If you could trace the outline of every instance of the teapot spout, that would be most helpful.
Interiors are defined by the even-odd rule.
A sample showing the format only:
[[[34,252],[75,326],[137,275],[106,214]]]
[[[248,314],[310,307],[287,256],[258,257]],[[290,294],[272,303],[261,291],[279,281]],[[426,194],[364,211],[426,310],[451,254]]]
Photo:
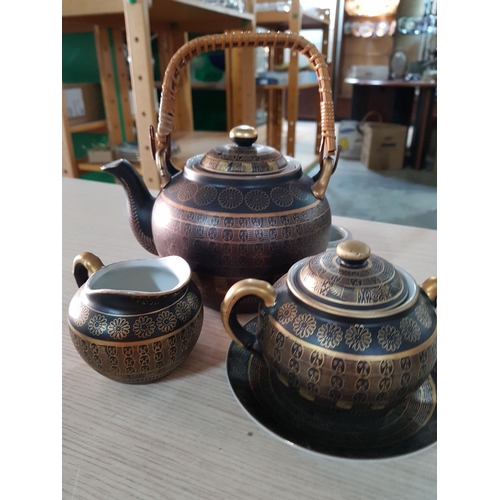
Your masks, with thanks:
[[[102,166],[101,170],[105,171],[113,175],[122,185],[126,191],[129,211],[129,219],[132,230],[139,243],[149,252],[155,255],[159,255],[154,243],[152,231],[152,211],[155,199],[149,191],[143,180],[131,163],[124,159],[119,159]]]

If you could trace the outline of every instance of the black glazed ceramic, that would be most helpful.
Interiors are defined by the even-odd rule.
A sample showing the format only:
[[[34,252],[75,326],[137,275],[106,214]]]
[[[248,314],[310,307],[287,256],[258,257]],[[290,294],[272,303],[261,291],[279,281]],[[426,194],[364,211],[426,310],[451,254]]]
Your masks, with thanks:
[[[221,319],[228,334],[237,344],[260,356],[284,386],[307,399],[333,405],[338,409],[370,412],[389,409],[402,401],[424,383],[437,359],[437,314],[433,301],[437,296],[437,278],[432,277],[419,286],[409,274],[376,255],[372,255],[368,245],[355,240],[345,240],[335,248],[303,259],[294,264],[285,275],[272,285],[264,280],[246,279],[234,284],[226,295],[221,307]],[[260,299],[258,330],[252,335],[239,324],[234,308],[241,299],[250,295]]]
[[[286,389],[276,377],[258,357],[239,347],[232,341],[227,356],[227,374],[230,385],[236,398],[250,417],[276,436],[288,443],[314,452],[337,457],[353,459],[379,459],[395,457],[419,451],[434,444],[437,440],[437,364],[429,376],[419,389],[406,397],[404,401],[388,412],[370,413],[337,410],[330,405],[309,401]],[[245,327],[250,330],[256,330],[256,319],[252,319]]]
[[[120,262],[104,266],[99,258],[90,252],[84,252],[75,257],[73,273],[79,288],[71,300],[68,313],[68,323],[70,335],[76,350],[88,365],[102,375],[116,381],[133,384],[140,384],[154,381],[166,376],[184,361],[197,342],[203,324],[203,309],[200,292],[191,278],[189,266],[184,260],[176,256],[159,259],[147,259]]]
[[[217,310],[229,287],[241,279],[251,277],[274,282],[286,272],[292,264],[304,257],[325,250],[329,244],[331,227],[331,213],[328,201],[314,186],[316,181],[303,173],[299,162],[267,146],[253,144],[257,137],[256,132],[252,140],[234,139],[236,143],[218,147],[189,159],[183,169],[171,178],[156,199],[152,197],[138,173],[127,160],[118,160],[103,167],[105,171],[115,176],[124,187],[127,195],[132,229],[137,239],[147,251],[161,256],[180,255],[190,264],[196,282],[202,293],[204,305]],[[256,301],[251,298],[239,305],[239,312],[256,311]]]

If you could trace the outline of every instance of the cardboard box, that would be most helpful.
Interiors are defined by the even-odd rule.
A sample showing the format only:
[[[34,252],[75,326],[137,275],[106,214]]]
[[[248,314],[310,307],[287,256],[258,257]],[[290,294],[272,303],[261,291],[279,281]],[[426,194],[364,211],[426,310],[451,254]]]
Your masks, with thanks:
[[[369,169],[374,170],[394,170],[401,169],[404,165],[405,152],[408,127],[398,124],[371,122],[365,123],[362,127],[363,136],[360,161]]]
[[[360,122],[356,120],[342,120],[335,123],[335,131],[337,142],[342,147],[340,154],[341,158],[346,158],[356,160],[360,160],[361,150],[363,137],[358,128]]]
[[[63,88],[69,125],[71,126],[104,119],[105,117],[101,85],[99,84],[83,83],[81,84],[64,84]]]
[[[103,165],[112,161],[113,161],[113,155],[111,150],[107,149],[87,149],[88,162],[91,163],[99,164]]]

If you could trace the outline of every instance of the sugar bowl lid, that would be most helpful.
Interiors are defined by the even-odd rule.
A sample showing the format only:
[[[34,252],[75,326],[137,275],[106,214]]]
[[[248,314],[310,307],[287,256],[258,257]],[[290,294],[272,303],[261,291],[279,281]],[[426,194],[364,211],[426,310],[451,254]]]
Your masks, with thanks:
[[[411,305],[417,297],[417,285],[409,274],[377,256],[372,254],[369,246],[362,242],[354,240],[347,240],[339,244],[336,248],[302,260],[295,264],[289,271],[287,281],[289,289],[299,299],[317,309],[330,313],[353,317],[378,317],[402,311]]]
[[[278,151],[270,146],[254,144],[258,137],[258,133],[255,128],[247,125],[240,125],[232,129],[229,135],[234,144],[229,144],[213,148],[201,158],[198,167],[203,170],[216,173],[239,174],[249,175],[256,174],[260,175],[265,174],[276,174],[286,169],[289,164],[286,158]]]

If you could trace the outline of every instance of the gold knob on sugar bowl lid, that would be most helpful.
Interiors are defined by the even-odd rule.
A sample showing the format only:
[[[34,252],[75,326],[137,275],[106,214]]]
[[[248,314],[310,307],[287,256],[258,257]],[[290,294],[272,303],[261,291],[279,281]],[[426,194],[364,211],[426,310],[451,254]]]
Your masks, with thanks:
[[[348,240],[343,242],[342,242],[337,246],[336,251],[337,256],[343,261],[349,263],[353,263],[361,264],[369,258],[371,254],[371,250],[369,246],[363,242],[355,240]]]

